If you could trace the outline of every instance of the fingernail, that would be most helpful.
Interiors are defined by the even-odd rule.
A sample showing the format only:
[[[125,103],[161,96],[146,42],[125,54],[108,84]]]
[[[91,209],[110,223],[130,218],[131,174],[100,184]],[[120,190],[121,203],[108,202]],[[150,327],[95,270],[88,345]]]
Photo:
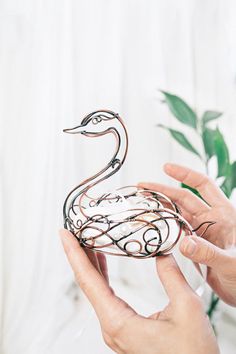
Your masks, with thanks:
[[[61,241],[64,243],[62,244],[67,243],[71,240],[69,239],[71,239],[69,231],[65,229],[61,229],[60,231],[59,229],[59,235],[61,239]]]
[[[170,163],[166,163],[165,165],[164,163],[164,169],[167,173],[168,172],[171,170],[171,164]]]
[[[65,234],[65,230],[64,229],[60,229],[59,231],[59,235],[62,239],[63,238]]]
[[[196,247],[196,243],[193,239],[189,238],[187,239],[186,239],[184,247],[184,253],[190,256],[194,254],[193,253],[195,252]]]

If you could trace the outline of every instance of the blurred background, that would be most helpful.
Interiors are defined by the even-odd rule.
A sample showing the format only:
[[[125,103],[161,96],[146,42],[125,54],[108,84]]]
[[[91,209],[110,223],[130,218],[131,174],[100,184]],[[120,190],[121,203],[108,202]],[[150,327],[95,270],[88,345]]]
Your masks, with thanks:
[[[97,109],[106,108],[119,112],[127,126],[130,139],[129,153],[125,164],[119,173],[107,183],[109,188],[145,181],[156,181],[174,184],[162,173],[162,165],[168,161],[184,164],[204,172],[204,167],[200,159],[184,149],[164,130],[157,128],[158,123],[186,132],[192,144],[201,150],[200,143],[193,130],[183,127],[170,112],[160,90],[165,90],[183,98],[200,116],[207,110],[223,112],[218,124],[225,137],[232,161],[236,159],[235,137],[236,127],[236,1],[230,0],[39,0],[0,0],[0,132],[1,136],[0,205],[1,232],[0,237],[0,314],[1,354],[62,354],[66,353],[101,354],[111,353],[102,340],[98,323],[92,310],[75,284],[60,243],[57,231],[63,226],[62,207],[66,195],[72,187],[104,165],[114,147],[112,138],[105,137],[92,141],[83,137],[71,136],[62,133],[62,129],[77,125],[85,114]],[[148,314],[162,308],[168,301],[156,276],[153,260],[141,261],[108,257],[111,283],[118,294],[123,297],[141,313]],[[236,313],[234,309],[220,303],[215,320],[220,346],[223,354],[235,353],[235,337]],[[197,276],[195,269],[186,261],[179,259],[183,269],[194,280]]]

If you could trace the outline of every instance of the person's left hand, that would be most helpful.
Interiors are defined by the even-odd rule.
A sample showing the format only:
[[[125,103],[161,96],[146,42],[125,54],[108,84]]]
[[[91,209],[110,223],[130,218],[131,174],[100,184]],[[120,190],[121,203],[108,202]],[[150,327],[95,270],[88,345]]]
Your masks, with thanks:
[[[193,291],[187,283],[184,277],[172,256],[165,256],[156,258],[157,271],[163,285],[170,299],[170,303],[162,311],[155,313],[149,317],[145,317],[138,314],[125,302],[114,294],[114,291],[108,286],[108,276],[105,256],[102,254],[97,254],[87,250],[82,249],[74,236],[68,230],[62,230],[61,233],[62,242],[69,261],[74,272],[76,280],[94,308],[100,323],[103,337],[107,345],[114,351],[118,353],[143,354],[174,354],[178,353],[185,354],[215,354],[219,352],[214,334],[208,319],[205,314],[201,300]]]

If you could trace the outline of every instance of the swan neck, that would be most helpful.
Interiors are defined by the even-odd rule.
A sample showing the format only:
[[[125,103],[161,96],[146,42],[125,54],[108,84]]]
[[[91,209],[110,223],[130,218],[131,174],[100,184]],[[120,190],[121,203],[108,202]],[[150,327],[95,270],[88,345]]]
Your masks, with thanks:
[[[110,160],[104,168],[94,175],[90,177],[82,182],[69,193],[65,201],[63,211],[65,221],[68,216],[69,211],[76,199],[81,196],[97,184],[103,181],[108,178],[114,174],[120,169],[124,162],[127,154],[128,148],[128,137],[126,129],[122,121],[121,122],[122,132],[124,132],[124,139],[121,135],[117,129],[113,127],[109,129],[107,133],[111,133],[115,136],[117,144],[115,152]]]

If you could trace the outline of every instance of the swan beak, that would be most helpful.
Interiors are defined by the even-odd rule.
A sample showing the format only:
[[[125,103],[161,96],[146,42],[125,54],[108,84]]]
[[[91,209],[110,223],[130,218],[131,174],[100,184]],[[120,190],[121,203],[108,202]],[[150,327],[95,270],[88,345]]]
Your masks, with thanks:
[[[63,129],[63,132],[71,134],[83,134],[85,132],[85,128],[82,124],[81,126],[79,126],[69,129],[71,128],[67,129]]]

